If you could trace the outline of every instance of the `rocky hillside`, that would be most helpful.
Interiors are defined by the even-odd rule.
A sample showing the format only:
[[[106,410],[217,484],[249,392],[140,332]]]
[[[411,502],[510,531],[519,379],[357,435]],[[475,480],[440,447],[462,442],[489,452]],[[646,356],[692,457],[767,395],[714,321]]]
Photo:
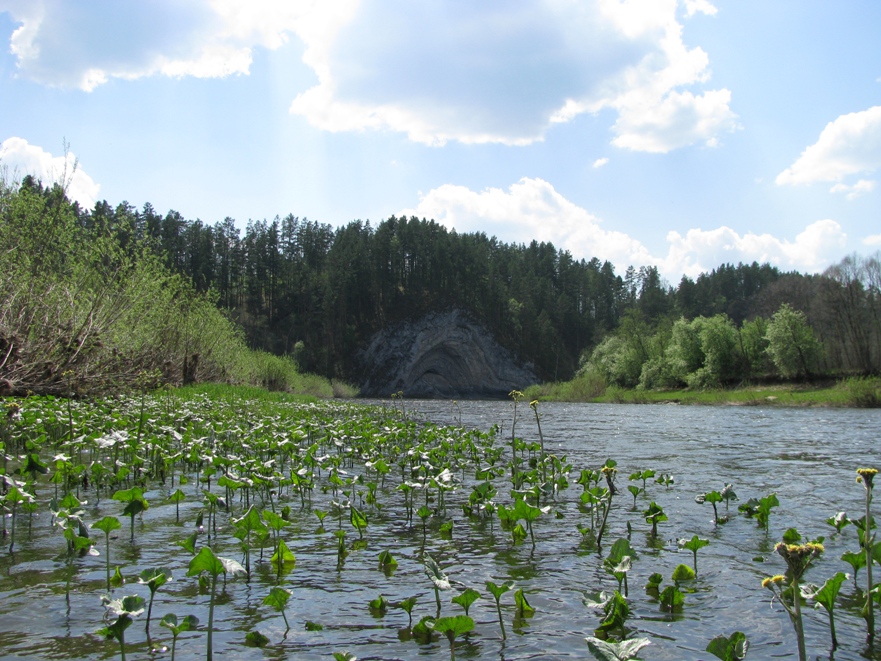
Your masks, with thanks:
[[[402,323],[378,332],[373,336],[368,348],[359,355],[365,377],[360,385],[362,396],[388,397],[392,393],[402,391],[406,397],[425,398],[490,398],[505,397],[512,389],[522,389],[538,381],[531,365],[520,365],[511,352],[500,345],[487,330],[462,311],[455,310],[447,313],[431,313],[417,320]]]

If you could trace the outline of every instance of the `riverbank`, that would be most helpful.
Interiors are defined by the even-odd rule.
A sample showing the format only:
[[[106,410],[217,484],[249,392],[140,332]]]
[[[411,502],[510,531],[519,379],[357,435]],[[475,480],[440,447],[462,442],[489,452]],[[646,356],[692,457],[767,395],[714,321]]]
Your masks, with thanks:
[[[825,385],[786,384],[745,386],[734,388],[695,390],[686,389],[654,390],[626,389],[581,379],[560,383],[538,384],[527,389],[524,394],[529,398],[544,401],[611,403],[718,405],[807,407],[811,406],[845,408],[881,408],[881,377],[853,377]]]

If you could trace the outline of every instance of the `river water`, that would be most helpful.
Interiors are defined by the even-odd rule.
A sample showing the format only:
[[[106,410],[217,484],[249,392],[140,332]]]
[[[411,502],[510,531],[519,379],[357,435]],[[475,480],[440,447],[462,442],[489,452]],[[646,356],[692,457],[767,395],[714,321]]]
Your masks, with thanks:
[[[546,450],[572,463],[571,485],[549,502],[553,510],[535,522],[536,543],[514,544],[498,522],[466,518],[458,505],[471,491],[467,483],[449,497],[453,534],[446,540],[430,527],[425,548],[456,583],[457,591],[442,594],[444,616],[463,612],[448,599],[465,585],[484,595],[469,609],[476,629],[456,644],[458,659],[590,659],[584,639],[599,625],[600,615],[583,604],[585,594],[618,588],[616,580],[602,569],[602,556],[583,542],[578,528],[590,520],[579,506],[580,485],[574,483],[582,468],[598,468],[609,458],[618,462],[620,492],[610,513],[603,551],[616,539],[629,535],[638,555],[629,574],[630,636],[651,639],[640,659],[682,661],[716,658],[703,650],[714,636],[743,630],[751,644],[747,659],[795,658],[796,642],[788,616],[761,585],[763,577],[784,572],[784,563],[772,549],[787,529],[795,526],[807,539],[825,535],[826,552],[805,578],[819,584],[838,571],[852,571],[840,554],[859,549],[853,525],[838,535],[823,521],[841,510],[858,519],[864,503],[864,488],[854,480],[857,467],[881,465],[881,411],[852,410],[542,403],[539,407]],[[352,551],[341,568],[337,564],[335,536],[317,531],[316,517],[296,510],[287,537],[298,563],[282,584],[294,592],[286,611],[291,629],[261,602],[274,581],[264,562],[249,582],[231,579],[224,587],[215,612],[215,652],[220,659],[329,659],[346,649],[361,659],[449,658],[446,639],[422,645],[406,638],[407,614],[393,607],[382,617],[370,613],[366,604],[381,594],[393,602],[415,595],[414,621],[435,613],[434,593],[421,565],[422,529],[404,522],[399,492],[387,490],[382,511],[368,511],[367,548]],[[98,637],[104,576],[103,557],[81,561],[68,608],[64,598],[63,565],[57,560],[58,538],[41,513],[29,535],[19,523],[16,559],[0,559],[0,659],[118,658],[118,648]],[[152,626],[153,650],[144,641],[142,616],[130,629],[128,659],[169,659],[170,635],[157,624],[164,613],[195,614],[206,624],[208,596],[185,576],[189,557],[171,543],[190,532],[176,521],[173,504],[151,506],[137,525],[139,544],[128,544],[126,520],[110,554],[129,576],[136,568],[169,565],[176,578],[157,593]],[[407,414],[439,423],[482,429],[499,425],[499,445],[511,437],[511,402],[406,401]],[[667,614],[643,588],[650,574],[660,572],[666,585],[678,563],[691,564],[691,552],[678,549],[677,540],[696,534],[711,543],[698,552],[698,579],[687,586],[682,612]],[[842,586],[836,620],[840,644],[834,660],[881,659],[879,651],[865,655],[865,622],[859,617],[853,580]],[[512,590],[501,598],[506,637],[501,636],[495,605],[485,587],[485,581],[511,581],[524,590],[536,613],[522,620],[515,616]],[[811,658],[831,659],[826,611],[806,612],[806,637]],[[715,527],[711,505],[695,503],[695,495],[720,489],[731,482],[740,502],[732,503],[729,522]],[[773,493],[780,498],[767,531],[736,511],[737,504]],[[669,489],[650,480],[633,510],[627,475],[647,469],[675,477]],[[204,632],[180,635],[177,659],[204,659]],[[528,442],[540,439],[531,409],[521,404],[516,435]],[[641,513],[654,499],[668,516],[653,539]],[[387,548],[398,558],[399,567],[390,577],[377,569],[376,555]],[[261,651],[244,646],[244,631],[259,629],[271,642]],[[119,503],[105,499],[88,509],[89,520],[119,512]],[[217,553],[242,559],[228,534]],[[181,520],[192,520],[200,502],[182,505]],[[156,504],[168,495],[162,487],[146,494]],[[145,593],[142,586],[126,586],[114,594]],[[305,631],[306,620],[323,624],[323,631]],[[314,506],[329,509],[327,504],[317,492]],[[509,494],[501,487],[497,501],[510,502]],[[864,588],[865,569],[857,577]]]

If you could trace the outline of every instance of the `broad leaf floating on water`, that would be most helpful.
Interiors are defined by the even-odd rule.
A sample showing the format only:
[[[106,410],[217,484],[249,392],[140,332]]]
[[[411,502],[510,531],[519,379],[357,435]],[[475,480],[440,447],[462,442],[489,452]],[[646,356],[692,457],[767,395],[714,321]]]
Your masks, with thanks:
[[[650,644],[650,640],[643,638],[625,640],[617,643],[605,641],[594,637],[585,637],[589,650],[598,661],[628,661],[632,659],[636,659],[638,654],[641,649]]]
[[[712,639],[705,650],[710,652],[723,661],[742,661],[746,656],[749,647],[749,643],[744,633],[736,630],[729,638],[721,634]]]

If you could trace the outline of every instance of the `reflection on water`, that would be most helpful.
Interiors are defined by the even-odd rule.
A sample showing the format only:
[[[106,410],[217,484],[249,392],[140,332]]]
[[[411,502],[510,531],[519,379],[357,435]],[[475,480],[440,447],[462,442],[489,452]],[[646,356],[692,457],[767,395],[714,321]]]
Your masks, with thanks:
[[[565,457],[573,467],[569,488],[548,502],[552,510],[534,523],[537,543],[514,545],[499,523],[465,517],[459,505],[472,490],[466,485],[447,495],[447,515],[454,523],[451,539],[443,539],[431,518],[425,545],[456,585],[441,597],[445,616],[463,612],[449,600],[467,585],[484,595],[470,607],[476,630],[460,639],[455,650],[459,659],[589,658],[584,636],[593,634],[600,617],[581,603],[586,593],[616,589],[617,581],[602,569],[602,558],[584,542],[578,527],[589,524],[589,516],[578,506],[581,486],[574,483],[582,468],[598,468],[608,457],[618,461],[620,494],[612,510],[603,551],[632,527],[631,543],[639,554],[628,577],[632,634],[652,639],[641,658],[684,661],[710,658],[704,650],[711,637],[740,629],[751,639],[750,659],[794,657],[795,644],[789,619],[760,586],[761,578],[785,569],[772,548],[787,528],[796,526],[806,537],[826,536],[826,554],[806,578],[815,583],[850,567],[838,559],[844,551],[858,549],[853,525],[838,536],[823,520],[843,509],[858,518],[864,491],[853,479],[857,466],[881,466],[878,438],[880,411],[561,404],[540,404],[546,450]],[[381,511],[368,506],[367,549],[352,550],[340,568],[336,559],[336,514],[329,514],[320,533],[316,516],[292,500],[294,525],[283,533],[298,562],[281,583],[294,592],[285,612],[292,628],[286,632],[282,616],[261,603],[275,581],[266,554],[248,582],[238,578],[219,586],[213,643],[221,659],[327,659],[346,649],[362,659],[448,658],[447,640],[420,645],[406,637],[407,613],[393,605],[382,619],[371,616],[367,603],[381,594],[393,603],[415,595],[414,622],[436,611],[433,589],[421,566],[422,526],[417,516],[412,527],[405,524],[404,503],[394,471],[378,494]],[[68,609],[64,594],[63,539],[50,525],[44,506],[29,530],[19,518],[15,555],[0,557],[0,656],[11,659],[116,658],[118,647],[94,634],[101,627],[104,557],[78,560]],[[173,542],[189,535],[201,500],[191,482],[176,525],[174,504],[161,504],[168,491],[156,489],[145,494],[152,506],[136,524],[134,548],[128,539],[128,520],[111,543],[111,558],[130,582],[113,594],[149,594],[134,578],[145,567],[170,566],[175,578],[157,592],[151,629],[155,645],[170,645],[171,635],[157,624],[165,613],[196,614],[204,626],[201,632],[180,634],[177,659],[204,658],[208,597],[186,573],[190,556]],[[499,445],[509,440],[512,409],[507,402],[406,402],[408,413],[437,423],[500,429]],[[678,550],[677,539],[695,535],[711,540],[698,554],[699,577],[688,589],[683,611],[671,616],[643,589],[651,573],[661,572],[667,585],[677,563],[691,564],[691,552]],[[721,487],[732,482],[741,502],[776,492],[781,504],[771,512],[769,534],[730,507],[731,522],[714,528],[712,506],[696,504],[694,496]],[[864,628],[851,580],[844,584],[837,626],[841,646],[835,660],[862,659]],[[484,587],[486,582],[514,581],[537,611],[532,618],[516,619],[512,590],[501,598],[507,637],[503,641],[493,600]],[[812,658],[829,658],[826,612],[809,611],[806,631]],[[140,616],[126,634],[128,659],[170,658],[170,651],[149,651]],[[646,469],[674,475],[670,489],[649,480],[633,511],[627,476]],[[218,554],[242,559],[226,513],[218,514]],[[653,540],[641,512],[656,500],[668,516]],[[539,440],[531,410],[522,406],[517,435],[530,442]],[[99,505],[86,507],[86,520],[120,514],[120,504],[103,498]],[[244,645],[244,632],[257,628],[271,640],[261,653]],[[378,569],[377,555],[389,549],[400,564],[389,576]],[[330,511],[332,495],[315,492],[313,506]],[[499,478],[497,502],[510,502],[510,484]],[[306,620],[324,625],[321,631],[306,631]],[[358,536],[343,518],[349,544]]]

